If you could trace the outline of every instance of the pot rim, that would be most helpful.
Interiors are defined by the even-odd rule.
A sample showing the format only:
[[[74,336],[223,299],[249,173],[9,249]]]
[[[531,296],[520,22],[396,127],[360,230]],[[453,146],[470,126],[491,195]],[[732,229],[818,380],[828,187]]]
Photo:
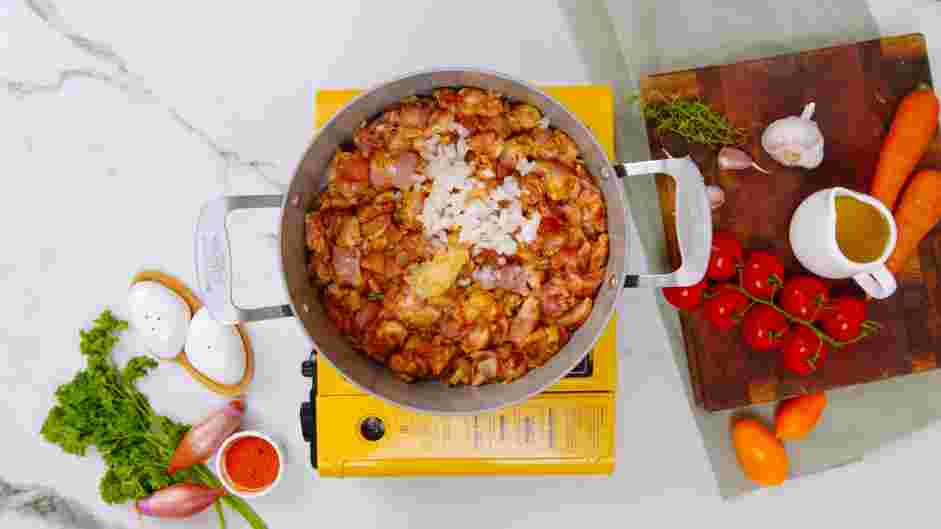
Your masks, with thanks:
[[[562,112],[566,114],[589,142],[592,149],[599,153],[603,164],[602,171],[610,175],[606,180],[614,180],[617,191],[617,204],[612,204],[606,199],[606,207],[609,223],[611,218],[612,205],[618,205],[624,220],[624,247],[620,254],[620,267],[612,267],[614,253],[609,246],[609,263],[602,283],[592,300],[596,303],[605,289],[617,289],[614,299],[602,313],[602,318],[584,350],[568,365],[558,371],[536,389],[492,405],[470,410],[423,409],[406,402],[396,400],[370,388],[346,372],[321,351],[321,347],[299,316],[298,305],[289,286],[284,258],[283,231],[288,212],[290,192],[284,193],[279,219],[278,235],[282,243],[282,252],[280,256],[280,276],[297,324],[311,343],[312,348],[318,352],[318,361],[323,360],[343,375],[344,380],[363,392],[394,406],[419,413],[446,416],[464,416],[488,413],[507,408],[524,402],[554,386],[562,379],[587,355],[592,351],[612,318],[622,295],[622,285],[630,243],[629,228],[633,223],[627,204],[622,180],[617,178],[611,161],[593,133],[582,120],[553,97],[531,84],[506,74],[483,68],[454,66],[441,68],[426,68],[400,75],[366,89],[342,106],[317,132],[308,144],[296,167],[291,183],[300,176],[306,154],[315,143],[322,130],[327,129],[361,101],[392,84],[419,76],[443,73],[465,73],[485,75],[514,83],[553,103]],[[603,188],[602,175],[592,173],[596,184]],[[565,349],[573,344],[574,337],[553,357],[557,358]],[[512,384],[520,383],[534,371],[530,370]],[[595,303],[589,320],[597,314],[600,308]],[[415,383],[443,383],[439,381],[420,381]],[[535,369],[544,370],[548,368],[548,363]]]

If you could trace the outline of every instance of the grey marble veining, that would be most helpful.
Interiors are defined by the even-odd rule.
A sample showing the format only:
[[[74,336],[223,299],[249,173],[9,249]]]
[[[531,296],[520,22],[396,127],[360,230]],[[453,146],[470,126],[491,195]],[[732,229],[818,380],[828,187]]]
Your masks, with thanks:
[[[276,168],[276,164],[264,160],[246,159],[237,151],[226,148],[206,132],[186,118],[174,106],[164,103],[154,91],[149,88],[143,78],[130,70],[127,61],[108,43],[92,39],[73,30],[51,0],[25,0],[27,7],[47,24],[49,28],[66,39],[77,49],[101,63],[102,69],[70,68],[57,72],[57,79],[50,83],[38,83],[27,80],[2,79],[11,95],[22,98],[37,95],[61,92],[65,85],[72,80],[85,79],[102,82],[126,94],[137,96],[163,107],[171,119],[191,135],[200,141],[223,162],[227,173],[237,169],[248,169],[261,180],[277,192],[285,192],[288,186],[269,174],[268,170]],[[223,183],[227,193],[231,190],[227,177]]]
[[[94,515],[92,511],[75,501],[65,497],[51,488],[35,485],[12,484],[0,477],[0,522],[14,518],[28,521],[35,527],[46,527],[66,529],[123,529],[123,526],[104,522]]]

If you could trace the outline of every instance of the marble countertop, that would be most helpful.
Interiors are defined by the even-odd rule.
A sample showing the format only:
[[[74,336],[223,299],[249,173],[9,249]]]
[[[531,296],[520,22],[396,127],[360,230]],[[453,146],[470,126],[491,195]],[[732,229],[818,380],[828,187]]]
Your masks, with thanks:
[[[313,133],[313,93],[317,88],[366,86],[406,71],[446,64],[477,64],[543,83],[585,83],[590,77],[558,5],[483,1],[462,6],[437,2],[287,2],[261,4],[245,2],[80,2],[61,0],[0,1],[0,115],[0,158],[7,190],[0,196],[0,225],[5,226],[0,279],[4,325],[0,332],[0,478],[10,483],[49,486],[86,507],[91,517],[116,526],[138,526],[127,507],[103,505],[96,490],[103,464],[97,457],[75,458],[42,441],[38,433],[56,388],[80,367],[77,332],[106,306],[126,315],[123,303],[131,276],[143,267],[157,267],[193,283],[192,232],[200,205],[219,194],[279,193]],[[321,480],[309,466],[297,419],[298,406],[310,389],[298,368],[311,346],[294,320],[267,321],[249,326],[259,364],[248,402],[247,426],[271,433],[285,449],[289,464],[282,483],[271,495],[251,502],[273,528],[320,524],[345,527],[423,527],[447,523],[450,527],[570,526],[605,517],[665,525],[721,518],[725,526],[792,523],[810,513],[819,526],[888,523],[912,525],[923,518],[917,506],[934,504],[937,489],[925,461],[936,461],[940,424],[852,464],[726,503],[720,499],[672,357],[652,292],[637,292],[623,299],[616,473],[610,478],[481,478],[362,480]],[[236,300],[247,307],[286,301],[277,271],[275,211],[238,212],[230,220],[237,271]],[[143,383],[157,410],[188,422],[197,420],[221,401],[187,379],[179,368],[167,366]],[[937,66],[941,41],[941,9],[939,2],[872,0],[872,14],[884,34],[924,31]],[[6,511],[0,499],[0,527],[36,527],[36,523]],[[185,524],[186,528],[215,527],[215,519],[207,513]],[[184,527],[147,520],[147,527]]]

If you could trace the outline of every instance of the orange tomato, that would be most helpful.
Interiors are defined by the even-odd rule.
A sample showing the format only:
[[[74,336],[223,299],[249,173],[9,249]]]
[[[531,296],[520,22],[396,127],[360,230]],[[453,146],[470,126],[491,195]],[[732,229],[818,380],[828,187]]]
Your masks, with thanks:
[[[803,439],[815,428],[827,404],[827,400],[824,392],[805,395],[783,401],[777,409],[775,420],[775,433],[779,439],[788,441]]]
[[[779,485],[787,479],[789,470],[789,460],[782,443],[761,423],[753,419],[740,419],[734,425],[732,431],[733,443],[739,465],[747,477],[758,484],[764,486],[772,486]]]

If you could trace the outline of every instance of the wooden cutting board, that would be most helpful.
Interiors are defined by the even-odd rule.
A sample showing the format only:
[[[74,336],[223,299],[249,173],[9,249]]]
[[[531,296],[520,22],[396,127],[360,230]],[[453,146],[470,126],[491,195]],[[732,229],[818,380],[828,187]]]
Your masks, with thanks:
[[[932,82],[923,35],[906,35],[734,64],[653,75],[641,81],[641,99],[654,100],[658,94],[697,96],[749,133],[744,149],[772,175],[765,175],[755,170],[719,171],[712,151],[688,144],[675,136],[658,134],[651,123],[647,123],[651,151],[654,157],[691,155],[702,170],[707,183],[721,185],[726,192],[726,204],[713,215],[715,228],[734,232],[747,248],[770,249],[784,261],[788,274],[804,272],[794,258],[788,242],[788,225],[796,206],[815,190],[838,185],[867,193],[882,141],[899,100],[921,82]],[[939,271],[941,260],[941,230],[934,228],[898,279],[900,289],[890,299],[869,302],[869,317],[885,325],[882,332],[858,344],[833,352],[818,372],[803,378],[780,369],[776,353],[755,353],[742,342],[738,329],[720,335],[696,313],[681,313],[691,379],[697,401],[706,409],[715,411],[781,399],[806,392],[848,386],[937,368],[941,329]],[[761,133],[774,119],[800,114],[804,104],[816,101],[815,117],[826,139],[824,162],[814,170],[786,168],[773,161],[760,146]],[[678,264],[674,227],[674,193],[672,179],[662,175],[657,178],[665,227],[674,265]],[[936,140],[921,165],[941,168],[941,144]],[[850,280],[831,282],[834,292],[863,295]]]

